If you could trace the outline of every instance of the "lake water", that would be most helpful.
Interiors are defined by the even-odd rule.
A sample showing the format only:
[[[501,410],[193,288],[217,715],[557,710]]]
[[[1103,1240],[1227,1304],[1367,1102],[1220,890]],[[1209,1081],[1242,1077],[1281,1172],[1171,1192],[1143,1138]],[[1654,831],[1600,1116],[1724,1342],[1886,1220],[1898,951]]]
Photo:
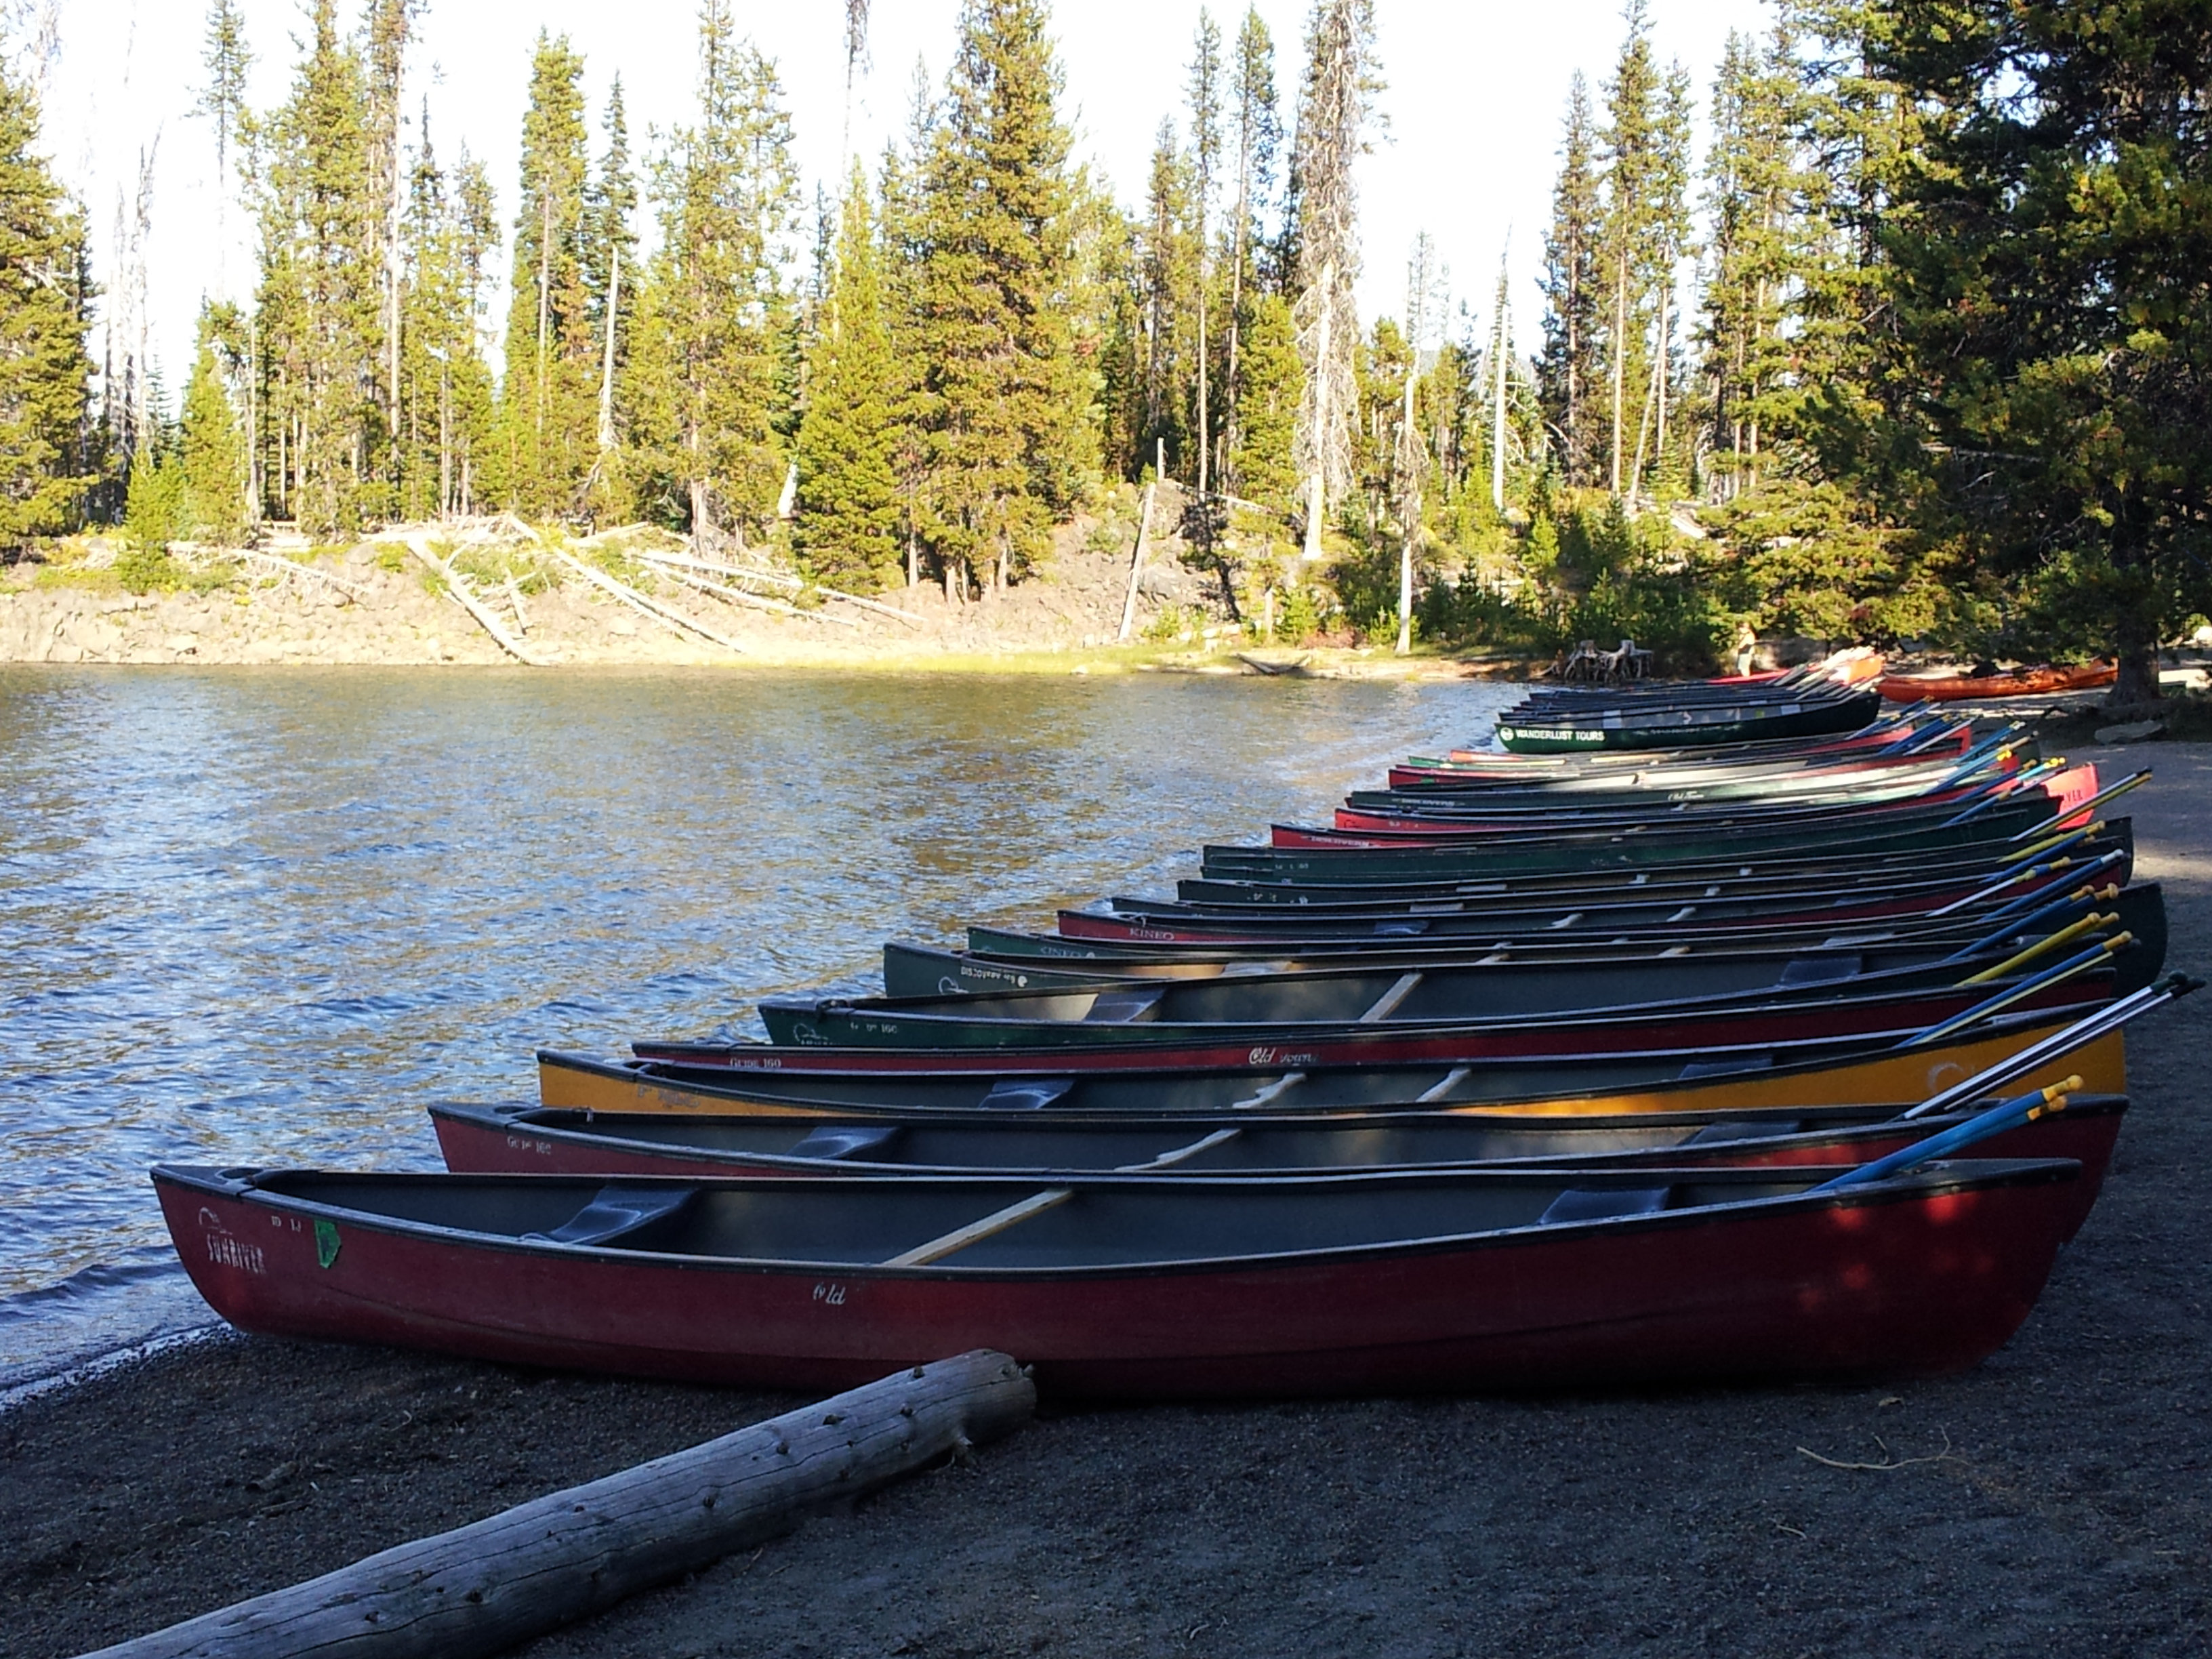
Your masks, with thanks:
[[[1042,927],[1054,908],[1115,891],[1166,890],[1206,841],[1255,840],[1272,819],[1313,820],[1401,754],[1485,741],[1511,693],[1469,683],[1402,685],[1208,678],[507,673],[495,671],[53,669],[0,665],[0,1393],[102,1352],[209,1322],[169,1249],[144,1173],[156,1161],[437,1167],[426,1101],[529,1097],[539,1045],[616,1053],[633,1036],[757,1036],[754,998],[813,985],[872,989],[885,937],[951,941],[969,921]]]

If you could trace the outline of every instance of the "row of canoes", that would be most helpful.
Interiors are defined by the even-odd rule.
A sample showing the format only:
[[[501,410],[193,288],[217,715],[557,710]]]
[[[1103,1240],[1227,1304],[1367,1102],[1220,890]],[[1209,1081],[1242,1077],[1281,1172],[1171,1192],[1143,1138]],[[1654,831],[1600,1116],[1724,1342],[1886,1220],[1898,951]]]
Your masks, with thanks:
[[[769,999],[760,1042],[635,1042],[627,1059],[541,1052],[535,1103],[433,1109],[447,1176],[163,1168],[154,1177],[180,1257],[216,1308],[249,1329],[416,1345],[507,1360],[763,1386],[834,1387],[976,1345],[1010,1351],[1059,1393],[1122,1397],[1534,1387],[1709,1376],[1838,1377],[1969,1365],[2010,1336],[2096,1196],[2126,1107],[2123,1024],[2194,987],[2164,972],[2165,910],[2157,888],[2133,884],[2130,826],[2107,809],[2129,787],[1917,708],[1862,720],[1850,734],[1534,762],[1472,751],[1416,763],[1343,809],[1389,825],[1330,823],[1304,841],[1214,848],[1173,897],[1120,897],[1060,915],[1049,933],[977,927],[960,948],[887,945],[883,997]],[[1803,677],[1643,694],[1640,706],[1765,720],[1788,699],[1833,700]],[[1729,731],[1725,720],[1680,719],[1692,736]]]

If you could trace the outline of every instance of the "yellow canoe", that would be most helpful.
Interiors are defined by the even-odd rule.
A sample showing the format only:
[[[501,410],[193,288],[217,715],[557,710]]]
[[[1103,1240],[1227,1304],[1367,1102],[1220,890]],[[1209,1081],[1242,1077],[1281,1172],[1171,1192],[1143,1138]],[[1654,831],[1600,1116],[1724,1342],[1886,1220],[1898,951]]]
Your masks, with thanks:
[[[2063,1030],[2068,1020],[2053,1018],[1982,1036],[1713,1076],[1649,1082],[1615,1089],[1467,1099],[1464,1076],[1431,1080],[1413,1073],[1406,1098],[1321,1103],[1319,1110],[1375,1110],[1424,1103],[1451,1113],[1608,1116],[1647,1112],[1699,1114],[1802,1106],[1912,1105]],[[541,1101],[547,1107],[611,1113],[734,1115],[814,1114],[836,1121],[912,1112],[913,1103],[817,1100],[763,1085],[764,1073],[732,1071],[708,1084],[648,1075],[629,1065],[542,1050],[538,1055]],[[2077,1073],[2089,1093],[2125,1093],[2124,1035],[2116,1029],[2005,1086],[2014,1092],[2051,1085]],[[1300,1110],[1294,1084],[1261,1075],[1238,1079],[1249,1093],[1239,1104],[1263,1105],[1271,1112]],[[781,1079],[826,1096],[837,1087],[836,1079]]]

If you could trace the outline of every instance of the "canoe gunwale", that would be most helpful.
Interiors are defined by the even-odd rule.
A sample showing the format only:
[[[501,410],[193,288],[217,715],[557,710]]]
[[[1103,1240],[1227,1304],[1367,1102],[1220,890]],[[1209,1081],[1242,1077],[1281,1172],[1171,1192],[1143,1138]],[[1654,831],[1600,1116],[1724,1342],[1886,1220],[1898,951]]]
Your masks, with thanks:
[[[425,1241],[516,1255],[655,1264],[677,1270],[854,1281],[881,1278],[1021,1282],[1188,1277],[1264,1272],[1510,1248],[1571,1237],[1680,1231],[1723,1219],[1810,1211],[1874,1208],[1999,1188],[2052,1185],[2080,1180],[2083,1166],[2074,1159],[1951,1160],[1831,1192],[1808,1191],[1650,1212],[1338,1246],[1157,1261],[972,1267],[946,1258],[920,1265],[692,1255],[481,1232],[328,1204],[262,1183],[270,1180],[333,1178],[373,1185],[422,1183],[664,1189],[677,1184],[707,1190],[764,1190],[783,1198],[805,1188],[865,1193],[884,1184],[877,1176],[712,1176],[422,1174],[379,1171],[339,1173],[289,1167],[154,1165],[150,1180],[263,1209]],[[1540,1188],[1549,1185],[1631,1189],[1674,1184],[1771,1186],[1784,1176],[1814,1183],[1856,1166],[1807,1166],[1784,1170],[1684,1166],[1606,1170],[1579,1167],[1438,1173],[1427,1170],[1250,1178],[1201,1175],[1081,1175],[1061,1183],[1076,1193],[1121,1189],[1198,1191],[1462,1184],[1489,1179]],[[1034,1195],[1039,1183],[1024,1175],[898,1177],[902,1184],[977,1189],[988,1212],[1004,1200]]]

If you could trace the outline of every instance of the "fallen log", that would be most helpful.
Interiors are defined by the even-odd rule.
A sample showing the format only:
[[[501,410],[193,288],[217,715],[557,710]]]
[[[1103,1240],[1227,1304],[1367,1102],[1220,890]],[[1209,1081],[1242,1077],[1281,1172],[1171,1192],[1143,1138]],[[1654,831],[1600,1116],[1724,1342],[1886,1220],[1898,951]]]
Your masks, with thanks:
[[[469,613],[507,652],[526,665],[536,666],[550,665],[524,647],[471,592],[459,574],[433,555],[421,538],[411,537],[404,539],[408,550],[442,579],[446,593]]]
[[[642,550],[637,556],[652,564],[683,568],[761,582],[792,592],[800,592],[807,586],[802,580],[778,573],[682,555]],[[926,620],[916,614],[884,603],[817,585],[816,590],[828,600],[846,604],[888,616],[915,628],[926,626]]]
[[[708,593],[728,603],[775,614],[781,614],[827,624],[839,625],[858,629],[860,624],[847,618],[823,614],[717,583],[679,568],[661,568],[662,562],[652,556],[642,556],[663,575],[691,588]]]
[[[813,1510],[855,1496],[1019,1426],[1034,1410],[1035,1386],[1012,1359],[981,1349],[911,1370],[701,1445],[517,1507],[468,1526],[385,1551],[331,1573],[99,1651],[101,1659],[473,1659],[601,1611],[633,1593],[694,1572],[737,1549],[787,1530]]]
[[[610,574],[577,559],[541,539],[538,544],[544,552],[633,608],[673,629],[688,630],[739,656],[746,654],[745,647],[671,607],[663,605]]]
[[[349,602],[360,602],[367,597],[362,588],[328,572],[307,564],[256,549],[225,549],[228,555],[246,562],[276,570],[286,575],[297,575],[321,582],[338,592]]]

